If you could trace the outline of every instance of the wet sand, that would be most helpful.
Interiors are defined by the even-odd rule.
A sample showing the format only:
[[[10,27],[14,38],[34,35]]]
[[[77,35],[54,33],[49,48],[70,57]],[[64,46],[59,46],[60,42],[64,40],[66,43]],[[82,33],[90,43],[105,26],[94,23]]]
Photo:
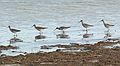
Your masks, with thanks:
[[[18,48],[17,46],[7,45],[9,46],[0,46],[0,51],[3,50],[15,49],[19,49]]]
[[[81,45],[82,44],[72,43],[69,45],[52,45],[53,48],[53,46],[56,47],[66,48],[63,50],[68,49],[75,50],[75,48],[84,48],[83,50],[90,50],[88,51],[84,51],[80,50],[82,51],[76,52],[65,52],[61,51],[64,49],[57,50],[53,52],[43,52],[33,53],[25,55],[12,56],[2,57],[1,55],[0,59],[0,63],[1,65],[8,64],[20,64],[22,66],[47,66],[45,65],[50,66],[118,66],[120,65],[120,61],[119,58],[120,60],[119,54],[120,56],[120,47],[106,48],[103,47],[106,46],[111,46],[117,44],[119,44],[120,42],[118,41],[116,42],[99,42],[93,45],[89,44]]]
[[[9,45],[7,46],[0,46],[0,53],[2,53],[2,50],[7,50],[14,49],[18,49],[20,47]],[[1,54],[0,56],[2,57],[6,57],[8,55],[4,54]]]

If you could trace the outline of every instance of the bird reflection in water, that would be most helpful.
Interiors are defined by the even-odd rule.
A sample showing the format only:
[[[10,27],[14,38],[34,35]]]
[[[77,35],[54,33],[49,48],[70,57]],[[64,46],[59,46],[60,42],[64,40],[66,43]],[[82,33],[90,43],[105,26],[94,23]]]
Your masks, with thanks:
[[[90,32],[89,34],[87,30],[84,35],[83,33],[83,37],[82,40],[86,41],[84,42],[89,42],[89,39],[87,39],[93,36],[92,32],[90,35]]]
[[[9,40],[10,41],[10,45],[11,44],[18,42],[22,42],[24,41],[16,37],[14,37]]]
[[[35,41],[41,39],[45,39],[47,37],[45,36],[40,34],[40,35],[35,36]]]
[[[112,36],[109,30],[105,32],[105,34],[104,38],[108,38],[112,37]]]
[[[83,34],[83,38],[88,38],[94,35],[89,33],[88,32],[87,30],[85,34]]]
[[[63,32],[60,34],[58,34],[56,35],[57,39],[60,38],[64,38],[69,39],[70,38],[69,35],[66,34],[65,31],[61,31]]]

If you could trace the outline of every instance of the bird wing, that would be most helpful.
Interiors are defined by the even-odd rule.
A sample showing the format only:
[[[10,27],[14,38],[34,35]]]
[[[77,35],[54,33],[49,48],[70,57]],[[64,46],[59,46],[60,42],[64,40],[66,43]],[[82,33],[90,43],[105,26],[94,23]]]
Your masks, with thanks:
[[[113,26],[115,25],[111,25],[109,26]]]
[[[69,27],[63,26],[59,27],[62,28],[71,28],[68,26]]]
[[[17,29],[12,29],[14,31],[18,31],[16,32],[22,31]]]
[[[47,29],[47,27],[40,27],[43,29]]]
[[[39,29],[46,29],[48,27],[36,27]]]
[[[70,26],[69,26],[65,28],[70,28]]]
[[[107,24],[105,25],[113,26],[115,25]]]
[[[90,26],[94,26],[89,24],[84,23],[85,25]]]
[[[89,24],[88,24],[90,26],[94,26]]]

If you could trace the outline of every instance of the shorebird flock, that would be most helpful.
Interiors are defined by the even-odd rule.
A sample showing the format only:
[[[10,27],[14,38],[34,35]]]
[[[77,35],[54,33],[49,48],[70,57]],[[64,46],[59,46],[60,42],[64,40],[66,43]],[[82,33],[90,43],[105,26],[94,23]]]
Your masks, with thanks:
[[[42,34],[42,30],[47,29],[49,27],[40,26],[36,26],[34,23],[33,27],[38,31],[39,31],[40,36]],[[88,24],[83,22],[83,20],[80,20],[79,23],[81,22],[81,24],[85,29],[85,31],[88,31],[88,28],[93,27],[94,27],[94,25]],[[11,28],[11,26],[8,26],[9,30],[14,34],[14,37],[17,37],[17,33],[21,31],[22,30]],[[63,34],[65,30],[71,28],[70,26],[63,26],[59,27],[56,27],[54,31],[57,30],[59,30],[63,32]],[[110,28],[110,27],[114,26],[114,25],[106,23],[102,18],[101,22],[103,22],[104,27],[108,29],[109,32]]]

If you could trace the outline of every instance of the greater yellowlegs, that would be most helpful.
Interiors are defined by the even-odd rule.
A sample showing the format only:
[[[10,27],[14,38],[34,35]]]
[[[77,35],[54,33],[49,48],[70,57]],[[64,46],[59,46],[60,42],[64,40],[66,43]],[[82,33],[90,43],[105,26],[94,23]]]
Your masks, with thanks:
[[[62,27],[56,27],[55,31],[56,29],[64,31],[65,30],[71,27],[60,26]]]
[[[47,29],[47,27],[37,26],[35,24],[32,26],[34,26],[36,30],[40,31],[40,35],[41,34],[41,30],[46,29]]]
[[[8,26],[9,30],[13,33],[14,33],[14,36],[17,37],[17,34],[16,33],[21,31],[21,30],[10,28],[12,27]]]
[[[108,31],[110,27],[113,26],[115,26],[110,24],[105,23],[105,22],[102,18],[101,22],[102,21],[106,29],[107,27]]]
[[[89,24],[83,23],[83,20],[80,20],[81,23],[84,28],[86,28],[86,32],[87,30],[87,28],[92,27],[94,26]]]

